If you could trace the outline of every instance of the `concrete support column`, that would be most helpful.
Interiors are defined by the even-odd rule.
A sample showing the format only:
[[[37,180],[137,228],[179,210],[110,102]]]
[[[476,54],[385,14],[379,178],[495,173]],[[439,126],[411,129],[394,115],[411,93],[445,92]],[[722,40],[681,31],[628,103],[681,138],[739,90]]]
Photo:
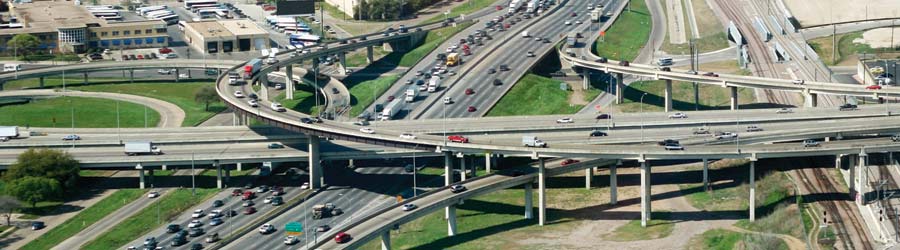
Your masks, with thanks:
[[[590,168],[585,169],[585,188],[589,190],[591,189],[593,176],[593,169],[592,167]]]
[[[6,82],[7,81],[0,81],[0,91],[4,90],[4,86]]]
[[[612,205],[616,205],[617,203],[617,172],[617,166],[621,165],[621,160],[616,164],[610,166],[610,204]]]
[[[319,142],[320,138],[317,136],[308,136],[308,166],[308,170],[310,178],[310,189],[317,189],[321,187],[323,183],[322,180],[322,169],[320,163],[320,155]]]
[[[840,169],[842,165],[842,159],[843,155],[839,154],[835,156],[835,167],[836,169]]]
[[[524,184],[524,192],[525,219],[533,219],[533,189],[532,184],[531,182]]]
[[[749,169],[749,180],[750,178],[749,185],[749,221],[755,221],[755,191],[756,187],[755,182],[755,167],[756,159],[751,159]]]
[[[491,171],[492,159],[491,154],[485,154],[485,163],[486,173],[488,173],[488,175]]]
[[[460,162],[460,177],[461,181],[466,181],[468,168],[467,169],[466,160],[466,156],[464,155],[459,158]]]
[[[650,181],[651,172],[650,165],[644,158],[639,159],[641,166],[640,170],[641,186],[640,190],[641,202],[641,223],[642,227],[646,227],[648,222],[651,218],[651,179]]]
[[[856,172],[859,167],[858,167],[856,162],[858,158],[853,156],[854,155],[850,155],[848,158],[848,171],[850,175],[849,180],[850,180],[848,184],[849,186],[849,194],[851,198],[855,200],[856,199],[857,189],[857,174]]]
[[[89,73],[85,72],[83,74],[83,83],[86,84],[88,83],[88,74]]]
[[[179,82],[180,78],[179,80],[180,76],[179,78],[180,72],[179,74],[180,70],[177,68],[175,68],[174,71],[175,78],[175,82]]]
[[[226,168],[224,170],[224,182],[226,183],[230,183],[230,169]]]
[[[583,90],[586,90],[590,88],[590,77],[591,75],[590,70],[586,69],[584,69],[583,82]]]
[[[457,226],[456,219],[456,210],[455,205],[451,205],[446,208],[448,219],[447,217],[448,227],[448,236],[454,236],[456,233]]]
[[[736,110],[739,108],[738,95],[738,91],[737,87],[728,87],[730,91],[731,95],[730,102],[731,110]]]
[[[666,78],[665,83],[665,97],[664,95],[665,101],[664,99],[665,105],[664,103],[665,108],[665,112],[669,112],[673,111],[673,103],[672,84],[672,80]]]
[[[154,183],[154,171],[155,170],[151,169],[146,170],[148,171],[149,180],[147,181],[149,182],[151,187],[153,187]]]
[[[543,158],[539,158],[539,164],[538,181],[539,185],[538,196],[538,204],[539,208],[538,213],[539,225],[544,226],[546,223],[546,197],[545,190],[546,192],[545,167],[545,163]]]
[[[161,164],[161,169],[164,170],[168,170],[167,165],[163,164],[162,166]]]
[[[140,164],[137,164],[139,165],[135,168],[138,168],[139,176],[139,187],[140,189],[144,189],[146,188],[145,181],[145,177],[144,170],[142,169]]]
[[[130,83],[133,83],[134,81],[134,69],[131,69],[129,70],[130,74]]]
[[[805,107],[817,107],[817,95],[818,94],[805,92],[804,95],[805,103]]]
[[[217,175],[217,188],[221,189],[224,187],[223,184],[223,178],[221,165],[217,163],[212,164],[216,167]]]
[[[355,168],[354,161],[354,159],[349,159],[348,162],[348,168]]]
[[[374,51],[373,46],[367,46],[366,49],[367,63],[371,64],[372,63],[374,62]]]
[[[236,170],[238,171],[242,171],[242,163],[236,163]]]
[[[624,81],[624,77],[622,73],[616,73],[616,81],[615,79],[616,85],[616,104],[622,104],[624,101],[624,92],[625,88]]]
[[[384,250],[389,250],[391,249],[390,234],[390,230],[385,230],[385,231],[381,233],[381,249]]]
[[[867,155],[864,151],[859,154],[857,173],[857,177],[859,181],[857,184],[858,189],[858,193],[856,197],[857,203],[861,205],[866,205],[866,195],[868,183],[868,177],[866,169],[867,167]]]
[[[452,165],[451,156],[451,152],[447,151],[444,152],[445,164],[445,169],[444,167],[445,173],[444,175],[445,179],[445,186],[449,186],[453,181]],[[451,207],[447,207],[446,209],[445,207],[445,219],[449,220],[451,211]]]
[[[39,80],[39,87],[43,88],[45,85],[45,79],[44,77],[40,77]]]
[[[287,99],[293,100],[294,85],[293,82],[293,68],[291,64],[287,64],[285,68],[286,72],[286,76],[285,87],[286,92],[285,94]]]
[[[259,83],[263,89],[263,90],[261,90],[261,92],[266,92],[266,90],[264,90],[265,89],[269,86],[268,78],[268,74],[260,74],[259,79],[258,77]]]
[[[703,172],[702,174],[703,178],[702,182],[703,180],[704,191],[709,190],[709,180],[708,176],[709,162],[707,158],[704,158],[703,161]]]
[[[338,53],[339,61],[338,68],[340,71],[340,73],[341,75],[346,74],[346,53],[344,52],[340,52]]]

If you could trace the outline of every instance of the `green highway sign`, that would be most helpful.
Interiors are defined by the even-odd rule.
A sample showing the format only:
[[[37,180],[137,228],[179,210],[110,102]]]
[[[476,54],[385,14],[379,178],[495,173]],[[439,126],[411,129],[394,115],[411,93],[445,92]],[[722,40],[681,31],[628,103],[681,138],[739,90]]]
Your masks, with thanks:
[[[290,222],[285,225],[285,231],[290,232],[303,232],[303,227],[301,223],[297,222]]]

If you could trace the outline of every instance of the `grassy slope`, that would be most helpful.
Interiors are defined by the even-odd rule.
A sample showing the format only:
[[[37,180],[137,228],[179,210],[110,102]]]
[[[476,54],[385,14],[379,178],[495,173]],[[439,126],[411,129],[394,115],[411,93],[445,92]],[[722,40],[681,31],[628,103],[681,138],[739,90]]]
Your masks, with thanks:
[[[548,114],[570,114],[578,111],[584,106],[580,105],[571,106],[567,103],[570,93],[559,88],[561,82],[533,74],[529,74],[525,76],[505,95],[501,99],[488,113],[487,116],[537,115]]]
[[[625,97],[624,103],[616,105],[622,112],[638,112],[640,109],[640,99],[643,93],[648,93],[643,99],[644,106],[643,111],[660,111],[663,109],[664,101],[665,81],[659,80],[650,81],[634,82],[627,86],[624,93]],[[717,86],[707,85],[699,84],[700,94],[700,110],[721,109],[730,109],[730,90]],[[693,85],[689,83],[673,82],[673,105],[675,110],[694,110],[694,98]],[[741,104],[753,103],[755,99],[752,89],[738,88],[739,95],[738,99]]]
[[[391,85],[397,81],[400,77],[400,75],[392,74],[394,75],[384,75],[379,78],[357,82],[353,81],[345,81],[345,83],[349,89],[351,96],[351,117],[355,117],[363,112],[365,108],[375,101],[375,99],[389,89]]]
[[[695,20],[697,24],[700,36],[696,41],[697,46],[701,53],[727,48],[729,45],[726,34],[723,27],[717,18],[713,13],[706,1],[702,0],[685,0],[691,1],[694,8]],[[690,54],[689,42],[684,44],[670,44],[669,39],[669,35],[667,32],[665,40],[660,49],[671,54]],[[686,36],[690,41],[693,33],[688,22],[685,26],[686,32]],[[682,5],[687,11],[687,4]],[[664,0],[661,0],[663,5],[665,6]],[[665,14],[667,9],[663,8]]]
[[[606,33],[606,35],[595,43],[594,51],[597,55],[617,60],[622,59],[632,61],[638,54],[640,50],[646,43],[649,37],[651,18],[646,5],[644,1],[631,1],[631,11],[623,11]]]
[[[84,91],[91,91],[130,94],[143,96],[158,99],[172,103],[178,106],[185,111],[186,116],[182,126],[194,126],[204,121],[226,108],[221,101],[211,103],[209,107],[209,111],[205,111],[205,105],[194,101],[194,93],[204,86],[212,85],[212,82],[192,82],[170,83],[136,83],[130,84],[100,84],[77,87]]]
[[[0,124],[7,125],[42,127],[72,127],[72,115],[74,111],[74,126],[82,128],[116,128],[116,102],[98,98],[72,97],[53,98],[36,100],[28,104],[0,106]],[[144,127],[144,106],[128,102],[119,102],[119,119],[122,127]],[[151,109],[147,109],[147,124],[154,127],[159,121],[159,114]]]
[[[671,216],[668,212],[654,211],[651,217],[656,219],[649,220],[646,227],[641,227],[641,220],[633,220],[617,228],[611,234],[603,236],[606,240],[624,242],[657,239],[663,238],[668,236],[673,232],[675,223],[667,219]]]
[[[468,14],[487,7],[497,1],[495,0],[469,0],[465,3],[457,6],[451,9],[449,15],[446,17],[453,17]],[[422,22],[423,23],[428,23],[437,21],[445,19],[445,15],[436,15]],[[501,2],[501,5],[503,5],[505,2]]]

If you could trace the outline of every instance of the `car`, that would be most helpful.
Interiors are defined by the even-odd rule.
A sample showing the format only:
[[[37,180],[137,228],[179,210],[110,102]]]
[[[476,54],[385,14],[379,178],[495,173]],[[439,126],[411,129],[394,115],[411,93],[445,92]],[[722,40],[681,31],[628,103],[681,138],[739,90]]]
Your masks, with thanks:
[[[272,198],[274,197],[269,196],[271,197],[266,197],[263,202],[265,203],[263,204],[270,204],[272,202]]]
[[[387,102],[390,102],[394,100],[395,98],[395,96],[391,95],[387,97]]]
[[[371,128],[367,127],[363,127],[365,128],[360,128],[359,131],[363,133],[372,134],[376,133],[375,132],[375,130]]]
[[[463,143],[468,143],[469,141],[470,140],[466,137],[458,135],[452,135],[447,137],[450,142]]]
[[[255,205],[255,204],[252,200],[248,200],[246,201],[241,205],[244,207],[250,207]]]
[[[664,145],[664,149],[668,151],[669,150],[684,150],[684,148],[682,145],[675,143],[672,143]]]
[[[335,242],[340,244],[345,243],[351,240],[351,235],[344,232],[341,232],[336,235],[335,236],[334,241],[335,239]]]
[[[534,52],[530,51],[529,50],[526,54],[527,57],[535,57],[535,56]]]
[[[188,236],[192,237],[196,237],[204,234],[206,232],[201,228],[193,228],[188,231]]]
[[[237,98],[243,98],[245,97],[243,93],[242,92],[238,90],[239,91],[235,91],[234,94],[234,96]]]
[[[839,107],[839,111],[853,110],[857,109],[857,105],[852,104],[848,103],[847,103],[845,104],[844,104]]]
[[[248,96],[247,94],[248,98],[255,100],[258,100],[258,95],[254,93],[250,93]]]
[[[712,72],[707,72],[703,74],[703,76],[716,77],[720,76],[716,73]]]
[[[609,135],[605,132],[597,130],[592,130],[590,134],[590,137],[598,137],[603,136],[607,136]]]
[[[328,225],[321,225],[315,228],[316,233],[317,232],[326,232],[330,230],[332,228]]]
[[[241,196],[243,194],[243,190],[241,189],[234,189],[231,196]]]
[[[671,139],[665,139],[656,143],[660,146],[664,146],[668,144],[679,144],[681,143],[677,140]]]
[[[402,133],[399,137],[402,139],[413,140],[411,139],[416,139],[416,136],[410,133]]]
[[[274,195],[279,196],[285,194],[284,188],[282,187],[273,187],[271,193]]]
[[[756,125],[750,125],[752,126],[747,126],[746,131],[747,132],[755,132],[762,131],[764,130],[760,127]]]
[[[186,236],[179,237],[175,237],[170,244],[171,246],[175,247],[183,245],[187,243],[188,243]]]
[[[420,70],[421,71],[416,71],[415,77],[416,76],[421,76],[425,73],[424,72]]]
[[[276,83],[278,84],[275,84],[275,88],[276,90],[280,90],[284,89],[284,85],[280,83]]]
[[[659,70],[662,71],[667,72],[671,72],[671,68],[669,67],[660,67]]]
[[[203,249],[203,248],[202,244],[198,243],[193,243],[190,249],[191,250],[199,250]]]
[[[493,68],[489,68],[488,70],[488,74],[492,74],[496,73],[496,70]]]
[[[544,38],[542,39],[543,43],[550,43],[551,42],[548,38]]]
[[[452,185],[450,189],[452,193],[459,193],[467,190],[467,188],[465,186],[461,185]]]
[[[692,134],[696,135],[703,134],[710,134],[710,131],[708,127],[704,126],[703,127],[699,127],[694,129],[692,132]]]
[[[146,248],[146,246],[152,246],[154,249],[158,242],[155,237],[147,237],[143,243],[143,244]]]
[[[581,20],[577,20],[576,19],[575,24],[582,24],[582,21]]]
[[[80,136],[74,134],[70,134],[63,137],[62,140],[66,141],[73,140],[79,140],[81,139]]]
[[[415,209],[418,207],[414,204],[405,204],[402,206],[402,210],[405,211],[410,211]]]
[[[776,114],[782,114],[793,113],[793,110],[789,108],[782,108],[778,110],[777,109]]]
[[[563,118],[556,120],[556,123],[574,123],[574,119],[570,117],[566,117],[564,118]]]
[[[279,143],[271,143],[266,147],[269,149],[279,149],[284,148],[284,145]]]
[[[613,117],[609,114],[608,114],[603,113],[599,114],[594,118],[599,120],[602,119],[610,119]]]
[[[273,232],[276,230],[274,226],[270,224],[266,223],[261,226],[258,231],[262,234],[268,234]]]
[[[209,235],[208,235],[205,240],[206,243],[210,243],[215,242],[219,240],[220,240],[218,233],[213,233]]]
[[[249,99],[247,103],[248,103],[249,106],[254,107],[259,107],[258,101],[255,99]]]
[[[668,118],[673,119],[681,119],[689,117],[685,114],[687,113],[680,112],[676,112],[676,113],[669,115]]]
[[[478,110],[474,107],[474,106],[470,106],[467,108],[467,112],[474,112]]]
[[[564,25],[570,25],[573,23],[570,21],[566,21],[565,20]]]
[[[626,60],[622,60],[624,61],[621,61],[617,64],[620,66],[628,66],[631,64]]]
[[[203,209],[197,209],[192,213],[191,217],[194,218],[200,218],[206,215]]]
[[[283,198],[279,196],[276,196],[272,198],[270,204],[274,206],[276,206],[284,204]]]
[[[502,71],[509,71],[510,69],[507,64],[502,64],[498,66],[499,70]]]
[[[805,82],[805,80],[800,79],[796,79],[791,81],[794,84],[799,85],[803,85]]]
[[[139,60],[143,60],[144,58],[144,56],[139,54],[140,55],[136,55],[136,58]]]
[[[167,47],[163,47],[158,50],[158,52],[161,54],[167,54],[173,52],[173,50]]]
[[[31,223],[31,229],[34,230],[39,230],[45,228],[45,223],[40,221],[35,221]]]
[[[570,16],[573,17],[577,16],[577,13],[575,12],[571,12]]]
[[[878,90],[882,89],[882,86],[880,85],[870,85],[865,87],[867,88],[865,89],[872,90]]]
[[[299,243],[299,238],[296,236],[286,236],[284,240],[284,244],[287,245],[293,245]]]
[[[270,109],[277,112],[285,112],[286,110],[283,105],[277,102],[274,102],[270,103]]]
[[[900,135],[894,135],[891,137],[891,141],[894,142],[900,142]]]
[[[495,86],[501,86],[503,84],[501,80],[496,78],[495,78],[492,83]]]
[[[169,75],[173,73],[174,71],[170,69],[161,69],[157,70],[157,73],[163,75]]]
[[[178,224],[169,224],[166,228],[166,232],[169,233],[175,233],[181,231],[181,226]]]
[[[258,193],[262,193],[267,192],[270,190],[268,186],[266,185],[262,185],[258,187],[256,192]]]
[[[256,213],[258,211],[253,207],[248,207],[244,209],[243,214],[247,215]]]
[[[188,233],[188,231],[183,229],[181,230],[179,230],[176,234],[175,232],[175,237],[177,238],[182,237],[180,238],[187,237]]]
[[[310,186],[309,182],[303,182],[305,183],[301,184],[300,189],[309,189]]]
[[[471,95],[475,93],[473,89],[469,88],[465,89],[465,94],[467,95]]]
[[[225,214],[221,211],[223,210],[212,210],[209,214],[209,218],[213,219],[215,218],[219,218],[225,216]]]
[[[200,227],[204,224],[199,220],[193,220],[188,224],[188,228],[195,228]]]
[[[149,192],[148,193],[148,198],[156,198],[160,196],[159,192],[155,191],[151,191]]]
[[[576,163],[580,162],[579,160],[571,159],[564,159],[560,164],[560,166],[565,166]]]
[[[221,219],[223,218],[214,218],[210,220],[209,225],[211,226],[215,226],[223,224],[225,222]]]
[[[715,137],[715,139],[720,140],[726,139],[730,139],[737,138],[738,136],[738,134],[734,132],[724,132],[717,134]]]
[[[821,144],[819,142],[811,139],[807,139],[809,140],[804,140],[802,143],[803,147],[817,147]]]

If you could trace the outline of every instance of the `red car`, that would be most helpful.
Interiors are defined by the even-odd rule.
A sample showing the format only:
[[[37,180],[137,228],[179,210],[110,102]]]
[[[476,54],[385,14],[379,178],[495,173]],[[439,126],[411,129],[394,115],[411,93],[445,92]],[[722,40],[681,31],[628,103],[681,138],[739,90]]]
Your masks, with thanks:
[[[275,11],[277,9],[276,6],[268,5],[264,5],[263,8],[264,11]]]
[[[336,243],[343,243],[348,242],[351,238],[352,237],[348,234],[344,232],[341,232],[337,234],[334,239]]]
[[[718,77],[719,75],[713,72],[706,72],[708,73],[704,73],[703,76]]]
[[[387,101],[390,102],[394,100],[395,98],[396,97],[392,95],[387,97]]]
[[[251,206],[252,207],[248,207],[242,212],[246,215],[252,214],[258,211],[253,207]]]
[[[878,90],[882,89],[882,86],[878,85],[870,85],[866,87],[866,89],[871,90]]]
[[[137,59],[141,60],[139,59],[144,59],[144,56],[142,55],[137,55],[137,57],[136,55]]]
[[[579,160],[569,159],[565,159],[567,160],[562,161],[560,165],[560,166],[564,166],[580,162]]]
[[[172,52],[173,50],[167,47],[162,47],[164,48],[160,48],[159,51],[160,54],[167,54]]]
[[[250,200],[254,198],[255,198],[255,193],[251,191],[246,191],[243,193],[242,200]]]
[[[477,109],[473,106],[469,106],[467,109],[468,112],[475,112]]]
[[[452,136],[448,136],[448,140],[452,142],[463,143],[467,143],[470,141],[466,137],[458,135],[450,135]]]
[[[496,10],[502,10],[502,6],[498,5],[494,8],[496,8]]]
[[[577,15],[577,13],[573,12],[569,15],[572,17],[578,16]]]
[[[244,192],[240,189],[234,189],[232,193],[232,196],[241,196],[243,193]]]
[[[465,90],[465,94],[467,95],[471,95],[474,94],[474,90],[470,88],[468,88]]]

